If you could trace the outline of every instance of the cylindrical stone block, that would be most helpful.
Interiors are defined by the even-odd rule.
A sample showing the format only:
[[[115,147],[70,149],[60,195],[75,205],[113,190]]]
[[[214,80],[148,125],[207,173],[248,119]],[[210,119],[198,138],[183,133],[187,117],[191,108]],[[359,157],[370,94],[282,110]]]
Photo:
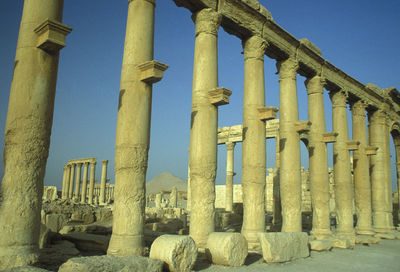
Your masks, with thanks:
[[[214,232],[215,203],[215,182],[217,163],[217,142],[218,110],[216,106],[210,103],[208,92],[218,87],[218,73],[217,42],[218,30],[221,18],[220,14],[211,9],[203,9],[192,16],[196,26],[193,77],[190,142],[189,163],[190,170],[191,208],[191,213],[190,236],[195,240],[196,244],[199,248],[204,248],[209,234]]]
[[[174,272],[187,272],[191,271],[196,261],[197,257],[197,247],[194,241],[190,236],[170,235],[162,235],[155,240],[152,245],[150,251],[149,257],[153,259],[159,259],[163,261],[167,264],[169,271]]]
[[[38,247],[40,223],[40,213],[42,204],[43,184],[49,149],[53,115],[59,56],[58,49],[51,52],[38,48],[46,43],[41,43],[42,31],[46,31],[45,24],[49,25],[48,20],[59,23],[62,21],[63,1],[45,0],[24,1],[23,9],[10,92],[5,132],[4,163],[4,174],[1,184],[3,201],[0,207],[0,270],[13,267],[26,265],[35,261],[38,255],[37,251]],[[70,31],[69,27],[59,25],[60,32],[66,32]],[[53,41],[48,41],[48,46]],[[56,33],[62,35],[66,33]]]
[[[242,235],[238,233],[233,233],[215,232],[210,234],[207,242],[206,254],[210,261],[215,264],[229,266],[241,266],[243,265],[248,254],[248,246],[246,238]]]
[[[300,138],[299,134],[296,130],[296,123],[298,120],[298,109],[297,88],[296,81],[298,65],[297,61],[290,58],[279,62],[278,61],[277,66],[279,74],[279,93],[280,99],[279,103],[280,111],[279,147],[280,153],[279,157],[280,169],[280,191],[282,214],[282,232],[301,232],[302,228],[301,207],[301,201],[300,150]]]

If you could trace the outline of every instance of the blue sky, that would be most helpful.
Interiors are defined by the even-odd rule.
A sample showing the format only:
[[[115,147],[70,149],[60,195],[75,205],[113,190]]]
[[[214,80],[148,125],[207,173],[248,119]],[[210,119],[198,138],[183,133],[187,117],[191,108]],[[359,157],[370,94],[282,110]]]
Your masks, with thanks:
[[[64,6],[64,23],[72,27],[73,31],[67,38],[67,47],[61,51],[50,152],[44,184],[61,186],[63,164],[70,159],[93,156],[100,160],[109,159],[109,177],[114,181],[114,152],[118,97],[128,0],[66,0]],[[261,0],[262,4],[270,10],[275,21],[297,38],[307,38],[321,49],[324,57],[336,66],[363,83],[373,83],[383,88],[394,86],[400,89],[400,56],[398,49],[400,42],[400,25],[397,18],[400,13],[400,2],[395,0],[359,0],[349,1],[285,0],[275,1]],[[156,10],[155,59],[170,65],[162,81],[154,85],[150,152],[147,178],[151,179],[161,172],[168,171],[186,180],[188,155],[194,39],[194,25],[187,10],[176,6],[172,0],[158,0]],[[230,126],[242,123],[243,77],[243,60],[241,40],[226,33],[221,29],[219,33],[219,85],[233,90],[229,105],[219,108],[219,126]],[[4,131],[16,44],[23,0],[0,0],[0,38],[0,91],[0,153],[4,148]],[[279,103],[279,87],[276,72],[275,61],[265,57],[266,105],[278,107]],[[298,95],[301,120],[307,120],[307,97],[303,78],[298,76]],[[219,146],[217,185],[225,182],[226,147]],[[235,183],[240,183],[241,173],[241,144],[237,144],[235,152]],[[275,144],[273,140],[267,140],[267,167],[275,167]],[[328,132],[332,130],[331,103],[325,92],[325,112]],[[308,167],[307,151],[302,144],[302,165]],[[1,156],[0,177],[4,174],[3,160]],[[329,147],[329,159],[332,166],[331,143]],[[98,163],[97,179],[101,173]],[[392,151],[392,161],[396,157]]]

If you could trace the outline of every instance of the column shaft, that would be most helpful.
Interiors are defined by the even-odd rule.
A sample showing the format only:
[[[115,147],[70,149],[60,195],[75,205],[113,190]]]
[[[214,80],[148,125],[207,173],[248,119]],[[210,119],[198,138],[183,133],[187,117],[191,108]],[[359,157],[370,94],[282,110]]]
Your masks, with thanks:
[[[233,186],[234,166],[234,151],[235,143],[233,142],[228,142],[224,145],[226,145],[227,151],[226,172],[226,189],[225,206],[225,210],[229,212],[232,212],[233,204]]]
[[[337,133],[336,142],[333,143],[333,161],[334,171],[335,193],[335,200],[337,224],[336,232],[339,234],[354,234],[353,221],[353,190],[350,163],[350,155],[347,147],[348,137],[348,125],[346,105],[346,96],[344,92],[340,91],[336,92],[332,92],[330,95],[332,102],[333,131]]]
[[[78,200],[79,199],[79,195],[81,180],[81,175],[82,163],[77,163],[76,175],[75,182],[74,195],[74,199]]]
[[[68,199],[69,194],[69,190],[70,184],[69,186],[70,180],[70,175],[71,169],[71,165],[67,164],[66,166],[66,170],[65,185],[65,192],[63,200],[64,199]]]
[[[108,160],[102,160],[102,170],[101,181],[99,203],[104,205],[106,203],[105,192],[106,188],[107,174],[107,170]]]
[[[59,54],[58,50],[50,53],[37,47],[39,34],[35,30],[48,19],[59,22],[62,20],[63,1],[43,0],[25,1],[20,27],[9,100],[5,132],[4,165],[4,174],[1,187],[3,199],[0,209],[0,270],[32,263],[36,261],[40,226],[40,215],[43,191],[43,182],[49,149],[58,68]]]
[[[360,142],[358,149],[354,151],[353,156],[354,194],[357,219],[356,234],[370,235],[374,234],[372,227],[371,193],[371,188],[369,168],[369,160],[365,150],[368,145],[367,139],[366,116],[366,111],[365,106],[361,100],[358,100],[351,105],[352,117],[352,131],[353,139]]]
[[[92,162],[91,164],[90,171],[90,176],[89,189],[88,200],[88,204],[93,204],[93,196],[94,188],[95,178],[95,174],[96,162]]]
[[[66,185],[67,168],[67,165],[64,165],[63,172],[62,187],[62,199],[65,199]]]
[[[244,84],[243,107],[243,134],[244,132],[242,147],[242,179],[243,201],[243,217],[242,234],[246,237],[250,248],[258,244],[258,233],[265,231],[265,193],[266,171],[266,135],[265,122],[259,118],[259,109],[265,107],[264,58],[266,43],[261,37],[253,36],[243,42],[244,56]]]
[[[306,80],[306,84],[308,95],[308,117],[311,124],[309,135],[309,145],[308,149],[309,153],[309,167],[310,189],[312,202],[313,216],[311,235],[318,239],[323,239],[331,234],[330,227],[330,215],[329,202],[330,198],[329,189],[328,166],[327,149],[326,143],[323,140],[323,134],[326,133],[323,93],[323,83],[320,76],[315,76]]]
[[[191,188],[191,214],[190,235],[195,241],[199,248],[204,248],[209,234],[214,232],[215,203],[215,181],[217,162],[217,131],[218,111],[217,107],[211,104],[208,98],[208,92],[218,86],[218,73],[217,42],[218,30],[220,22],[220,15],[216,12],[210,9],[204,9],[193,15],[193,19],[196,25],[196,32],[193,77],[192,106],[191,115],[190,151],[189,158]]]
[[[75,166],[76,164],[73,163],[71,164],[70,173],[69,190],[68,194],[68,198],[71,199],[72,199],[73,195],[74,184]]]
[[[111,255],[123,256],[144,254],[144,234],[143,230],[145,217],[145,186],[148,156],[150,130],[152,85],[141,81],[140,76],[141,72],[137,65],[153,60],[154,36],[154,23],[155,1],[141,0],[130,0],[129,3],[124,52],[122,68],[116,134],[115,163],[115,196],[113,220],[113,231],[107,253]]]
[[[85,162],[84,165],[83,178],[82,189],[81,198],[81,202],[82,204],[86,203],[87,188],[88,172],[89,162]]]
[[[300,138],[295,126],[298,119],[298,107],[296,77],[297,75],[298,63],[292,59],[288,59],[277,63],[279,74],[279,81],[280,85],[279,90],[280,100],[279,104],[280,112],[279,147],[280,152],[279,157],[280,169],[279,173],[280,181],[280,190],[282,214],[282,232],[302,232],[301,202],[300,149]]]
[[[387,190],[388,189],[387,170],[387,155],[386,142],[388,138],[386,124],[386,114],[384,110],[381,109],[369,112],[369,123],[370,145],[378,148],[375,156],[371,156],[370,163],[370,167],[372,194],[373,228],[375,232],[384,233],[390,232],[392,228],[392,215],[391,213],[392,209],[389,205],[390,201]]]

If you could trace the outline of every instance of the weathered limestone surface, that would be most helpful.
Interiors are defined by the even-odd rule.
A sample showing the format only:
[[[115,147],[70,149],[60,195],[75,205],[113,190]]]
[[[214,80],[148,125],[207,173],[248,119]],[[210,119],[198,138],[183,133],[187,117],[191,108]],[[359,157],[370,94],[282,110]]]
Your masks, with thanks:
[[[70,241],[74,243],[78,249],[89,251],[101,251],[105,253],[107,252],[107,250],[109,243],[110,237],[108,236],[92,234],[84,233],[69,233],[71,234],[67,234],[63,235],[64,239]]]
[[[243,106],[243,130],[245,134],[242,145],[242,181],[244,218],[243,216],[242,234],[246,237],[250,248],[258,244],[258,232],[265,232],[265,190],[266,168],[266,152],[265,129],[265,122],[259,116],[259,110],[265,107],[264,67],[264,57],[266,45],[265,41],[259,37],[253,36],[243,42],[244,56],[244,83]]]
[[[57,191],[57,187],[55,186],[44,186],[43,195],[42,199],[43,201],[50,200],[56,200],[58,198]]]
[[[122,272],[135,271],[158,272],[163,272],[163,262],[159,260],[147,258],[139,256],[135,256],[119,257],[107,255],[102,256],[86,257],[79,257],[70,259],[59,268],[58,272],[96,272],[100,271],[105,272]]]
[[[259,237],[262,249],[263,255],[264,260],[268,263],[278,263],[290,261],[299,258],[304,258],[309,256],[309,251],[308,244],[309,242],[307,233],[301,232],[280,232],[282,233],[276,232],[278,233],[260,233]]]
[[[155,240],[152,244],[149,257],[153,259],[157,259],[161,260],[167,264],[169,271],[173,271],[182,272],[191,271],[196,261],[197,257],[197,247],[193,239],[189,236],[167,235],[162,235]]]
[[[190,171],[191,209],[191,216],[190,235],[195,241],[199,248],[204,248],[209,234],[214,232],[214,221],[215,213],[214,209],[215,191],[215,182],[217,162],[217,132],[218,108],[209,102],[208,92],[218,87],[218,72],[217,43],[218,31],[221,20],[220,15],[211,9],[203,9],[193,15],[196,30],[193,76],[192,105],[189,162]]]
[[[212,263],[220,265],[231,266],[241,266],[243,265],[248,254],[248,245],[247,241],[244,236],[238,233],[215,232],[210,234],[207,242],[206,253],[208,258]]]
[[[279,71],[280,95],[280,118],[279,141],[279,148],[280,152],[279,156],[280,170],[280,191],[282,211],[282,232],[299,232],[302,230],[301,219],[301,188],[300,165],[300,137],[296,129],[296,123],[298,120],[298,105],[297,96],[296,75],[298,67],[296,60],[290,58],[277,63],[278,73]]]
[[[367,235],[357,235],[356,238],[355,243],[358,244],[376,244],[380,243],[380,238]]]
[[[15,59],[14,70],[10,93],[5,133],[4,166],[4,175],[1,186],[3,201],[0,207],[0,269],[30,264],[37,260],[37,252],[40,224],[40,214],[43,191],[43,182],[49,149],[59,57],[59,50],[65,46],[65,36],[72,31],[68,26],[61,24],[62,18],[63,1],[41,0],[24,1],[24,5]],[[49,35],[52,39],[48,39]]]
[[[49,270],[43,269],[37,267],[29,266],[24,266],[22,267],[18,267],[2,270],[2,272],[49,272]]]
[[[178,192],[176,187],[173,187],[171,191],[169,199],[170,203],[169,203],[171,208],[177,208],[178,194]]]
[[[323,239],[331,235],[330,227],[329,208],[329,201],[330,199],[329,190],[327,151],[326,143],[324,141],[324,135],[326,131],[323,95],[323,83],[320,76],[314,76],[314,77],[307,79],[305,83],[307,88],[308,98],[308,112],[309,120],[312,124],[309,132],[310,140],[308,148],[309,150],[310,187],[312,204],[313,209],[312,236],[318,239]]]
[[[310,246],[310,250],[315,251],[328,251],[332,249],[333,245],[333,241],[328,239],[324,240],[313,240],[309,242]]]

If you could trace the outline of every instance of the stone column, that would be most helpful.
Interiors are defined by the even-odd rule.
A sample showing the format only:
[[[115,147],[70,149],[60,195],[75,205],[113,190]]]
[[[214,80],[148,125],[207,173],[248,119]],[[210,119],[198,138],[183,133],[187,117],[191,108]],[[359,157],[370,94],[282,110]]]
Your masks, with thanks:
[[[70,168],[70,174],[69,189],[68,198],[71,199],[72,199],[73,195],[74,184],[75,172],[75,165],[77,164],[72,163]]]
[[[191,209],[191,188],[190,184],[191,186],[190,177],[190,166],[188,166],[188,175],[187,192],[187,211],[190,211]]]
[[[196,32],[193,75],[190,146],[189,160],[191,188],[191,214],[190,235],[195,241],[199,248],[204,248],[207,242],[208,235],[214,231],[214,220],[215,212],[214,208],[215,196],[215,181],[217,162],[217,131],[218,111],[217,107],[210,103],[208,96],[208,92],[218,87],[218,80],[217,38],[221,17],[219,14],[211,9],[203,9],[192,16],[196,26]]]
[[[65,194],[66,192],[66,188],[67,184],[66,186],[67,171],[68,167],[67,169],[67,165],[64,165],[63,172],[62,187],[62,199],[65,199],[66,198]]]
[[[250,249],[254,247],[258,244],[258,233],[265,232],[265,192],[266,170],[266,135],[265,122],[259,118],[259,109],[265,108],[265,91],[264,68],[264,56],[266,47],[266,43],[261,37],[253,36],[243,42],[244,56],[244,84],[243,107],[243,129],[242,158],[242,179],[243,201],[243,218],[242,233],[246,238],[249,244]]]
[[[92,162],[91,164],[90,171],[90,178],[89,189],[88,200],[88,204],[93,204],[93,196],[95,180],[95,174],[96,162]]]
[[[351,103],[352,119],[352,131],[353,139],[360,143],[358,149],[353,152],[353,168],[355,196],[355,204],[357,219],[356,233],[362,235],[373,235],[372,224],[371,195],[371,187],[369,169],[369,161],[368,156],[366,153],[366,148],[368,145],[367,139],[366,116],[366,106],[361,100]]]
[[[279,157],[280,169],[280,188],[282,215],[282,232],[302,232],[301,201],[300,148],[300,138],[299,134],[296,130],[296,122],[298,122],[298,105],[296,80],[298,65],[297,61],[290,58],[277,63],[279,75],[280,90],[279,92],[280,100],[279,104],[280,110],[279,147],[280,153]]]
[[[66,165],[66,170],[65,168],[66,173],[65,180],[65,189],[64,187],[65,191],[63,197],[63,199],[68,199],[69,191],[70,184],[69,186],[70,181],[70,177],[71,165],[67,164]]]
[[[350,156],[347,144],[348,140],[348,125],[346,105],[346,94],[342,91],[330,92],[330,96],[332,103],[332,109],[333,131],[337,133],[336,142],[333,143],[333,164],[334,172],[335,194],[335,200],[337,224],[336,233],[342,235],[354,235],[353,220],[353,191],[350,162]]]
[[[311,124],[309,135],[309,144],[308,148],[309,154],[309,167],[310,189],[312,202],[313,218],[311,235],[317,239],[323,239],[331,235],[330,224],[330,213],[329,202],[330,198],[329,189],[328,164],[327,151],[327,147],[324,141],[324,135],[326,132],[323,93],[324,89],[321,77],[317,75],[306,80],[305,84],[307,89],[308,97],[308,117]]]
[[[32,263],[36,261],[40,226],[40,215],[43,191],[43,183],[50,142],[59,57],[59,50],[65,46],[65,37],[72,29],[60,23],[62,19],[63,1],[43,0],[31,0],[25,2],[20,26],[19,37],[16,51],[13,78],[11,84],[5,133],[4,166],[4,174],[1,187],[3,199],[0,209],[0,270]]]
[[[171,208],[177,208],[177,204],[178,196],[177,188],[175,187],[173,187],[170,194],[169,200],[169,204]]]
[[[232,212],[233,206],[233,186],[234,166],[234,148],[236,143],[232,142],[228,142],[226,143],[225,143],[227,150],[226,172],[226,189],[225,206],[225,210],[228,212]]]
[[[399,151],[400,147],[398,146],[394,147],[396,148],[397,158],[398,158],[396,163],[397,183],[397,198],[398,208],[397,213],[398,211],[397,218],[398,218],[397,223],[397,227],[400,227],[400,162]]]
[[[389,233],[392,229],[392,216],[391,212],[392,210],[389,204],[390,202],[387,191],[388,183],[387,177],[386,152],[389,151],[385,149],[387,136],[386,121],[386,115],[385,108],[373,111],[369,111],[369,125],[370,145],[378,148],[375,155],[370,158],[370,169],[372,192],[373,228],[375,232],[382,233]]]
[[[103,205],[106,204],[105,194],[107,178],[107,172],[108,160],[102,160],[102,167],[101,182],[100,189],[99,204]]]
[[[76,166],[77,166],[76,171],[75,185],[74,192],[74,196],[73,198],[77,200],[79,199],[79,195],[81,180],[81,175],[82,163],[77,163]]]
[[[84,162],[83,180],[82,186],[81,201],[82,204],[86,203],[87,188],[88,172],[89,162]]]
[[[115,161],[115,198],[113,216],[113,230],[107,253],[111,255],[121,256],[144,255],[144,237],[145,203],[145,186],[150,136],[151,108],[152,84],[162,79],[162,73],[168,66],[153,61],[154,35],[154,24],[155,0],[129,0],[124,53],[122,68],[116,134]]]

